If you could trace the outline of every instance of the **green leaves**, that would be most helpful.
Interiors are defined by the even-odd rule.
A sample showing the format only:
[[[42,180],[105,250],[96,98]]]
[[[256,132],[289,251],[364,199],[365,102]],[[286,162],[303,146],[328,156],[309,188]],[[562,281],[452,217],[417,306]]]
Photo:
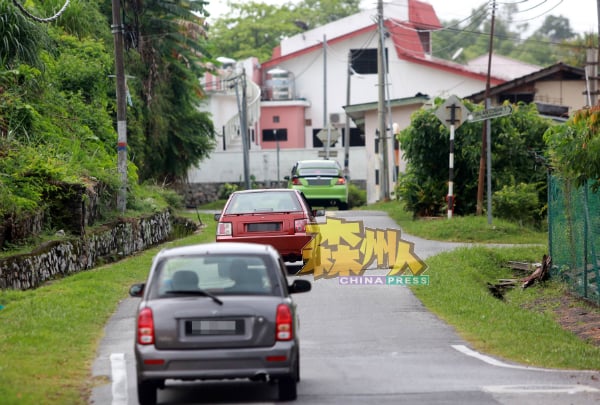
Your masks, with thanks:
[[[435,115],[435,110],[442,104],[443,100],[437,99],[433,109],[427,110],[423,109],[415,112],[411,118],[411,125],[399,134],[400,146],[407,161],[407,174],[399,179],[398,195],[405,201],[407,206],[416,216],[423,215],[429,216],[438,215],[446,208],[445,196],[448,192],[449,170],[449,131]],[[544,167],[536,164],[533,153],[544,150],[543,134],[550,125],[550,121],[542,118],[538,115],[535,105],[518,104],[513,107],[513,115],[492,119],[492,190],[499,190],[505,185],[523,182],[537,184],[539,210],[544,200],[546,171]],[[453,194],[456,200],[454,210],[457,215],[475,213],[482,138],[483,122],[465,122],[455,131]],[[463,99],[467,108],[472,111],[482,110],[483,106],[473,104]]]
[[[590,179],[596,182],[594,187],[598,188],[600,184],[600,146],[600,111],[594,110],[581,110],[575,113],[567,123],[555,126],[548,131],[543,137],[548,145],[552,167],[564,177],[575,181],[577,186],[584,185]]]
[[[49,43],[44,27],[29,20],[23,16],[20,12],[11,2],[2,0],[0,4],[0,68],[10,68],[15,66],[20,62],[27,63],[36,67],[41,67],[41,61],[39,57],[39,50]]]
[[[219,19],[210,30],[210,38],[219,54],[214,56],[224,56],[235,59],[244,59],[250,57],[257,57],[261,63],[270,59],[274,48],[280,45],[280,39],[295,35],[304,31],[303,26],[313,28],[359,12],[360,0],[305,0],[298,3],[287,2],[276,6],[256,1],[242,2],[229,2],[230,11],[227,16]]]

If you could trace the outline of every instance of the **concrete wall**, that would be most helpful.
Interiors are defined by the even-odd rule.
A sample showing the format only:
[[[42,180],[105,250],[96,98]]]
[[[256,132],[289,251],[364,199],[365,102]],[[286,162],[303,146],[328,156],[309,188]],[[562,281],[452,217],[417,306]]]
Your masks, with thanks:
[[[324,149],[282,149],[279,153],[279,158],[276,150],[249,150],[249,173],[255,177],[257,182],[266,184],[284,182],[284,176],[290,175],[292,168],[296,161],[308,159],[319,159],[318,153]],[[224,182],[235,183],[243,183],[244,179],[243,166],[243,153],[239,151],[216,151],[212,153],[210,159],[202,162],[188,172],[188,180],[189,184],[202,183],[220,183]],[[350,152],[349,166],[350,168],[350,180],[367,180],[367,161],[364,147],[351,147]],[[334,147],[329,150],[338,154],[330,159],[338,161],[343,168],[344,164],[344,149],[340,147]]]

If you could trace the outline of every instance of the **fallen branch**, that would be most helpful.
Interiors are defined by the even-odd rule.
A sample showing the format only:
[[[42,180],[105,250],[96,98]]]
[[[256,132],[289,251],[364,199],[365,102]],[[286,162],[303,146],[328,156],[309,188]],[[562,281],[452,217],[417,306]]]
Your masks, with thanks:
[[[536,268],[534,272],[529,276],[525,278],[521,279],[523,289],[527,288],[533,284],[537,281],[542,281],[546,280],[549,274],[549,270],[551,266],[551,257],[548,255],[544,255],[543,258],[542,264]]]
[[[507,289],[516,287],[520,282],[523,289],[524,289],[530,286],[537,281],[542,281],[547,279],[551,265],[551,257],[545,254],[543,257],[542,263],[535,263],[535,264],[519,262],[509,262],[508,265],[511,269],[519,271],[533,271],[530,275],[524,278],[504,279],[498,279],[498,282],[494,284],[487,283],[487,287],[491,294],[500,299],[504,299],[504,295]]]

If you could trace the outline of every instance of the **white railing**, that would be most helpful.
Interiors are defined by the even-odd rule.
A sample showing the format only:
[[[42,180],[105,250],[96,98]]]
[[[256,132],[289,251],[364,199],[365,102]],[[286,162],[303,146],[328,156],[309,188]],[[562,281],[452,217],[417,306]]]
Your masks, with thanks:
[[[257,123],[260,118],[260,107],[261,91],[259,86],[255,83],[251,81],[246,81],[247,117],[247,128],[252,128]],[[239,112],[231,117],[224,126],[224,132],[225,142],[227,149],[242,149],[241,126]],[[241,92],[239,96],[241,98]]]

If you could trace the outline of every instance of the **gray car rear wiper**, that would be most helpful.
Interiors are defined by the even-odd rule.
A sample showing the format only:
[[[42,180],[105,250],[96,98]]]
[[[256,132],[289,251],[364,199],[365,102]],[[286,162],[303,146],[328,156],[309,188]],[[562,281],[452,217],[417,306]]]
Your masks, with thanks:
[[[193,290],[171,290],[165,291],[165,293],[170,294],[178,294],[197,295],[206,296],[210,298],[215,302],[220,305],[223,305],[223,301],[213,294],[201,289],[195,289]]]

